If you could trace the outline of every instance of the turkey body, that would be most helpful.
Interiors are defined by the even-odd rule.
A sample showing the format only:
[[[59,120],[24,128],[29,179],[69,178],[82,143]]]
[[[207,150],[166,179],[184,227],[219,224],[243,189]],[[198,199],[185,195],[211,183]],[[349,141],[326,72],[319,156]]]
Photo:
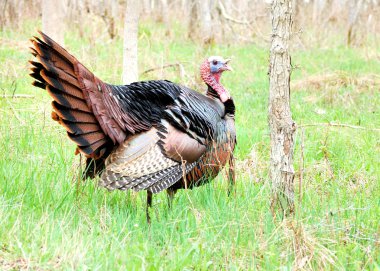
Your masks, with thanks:
[[[52,96],[52,118],[57,121],[66,129],[68,136],[77,146],[77,151],[85,155],[90,166],[88,173],[91,177],[100,174],[100,185],[110,190],[118,189],[123,190],[132,189],[136,191],[145,190],[151,193],[157,193],[165,189],[173,191],[182,188],[191,188],[202,184],[214,178],[226,164],[230,163],[229,179],[234,179],[233,166],[233,152],[236,141],[236,136],[234,120],[235,106],[231,97],[223,102],[209,84],[206,96],[183,86],[164,80],[143,81],[121,86],[104,83],[95,76],[74,57],[47,36],[41,33],[42,39],[36,37],[32,40],[33,46],[31,50],[36,59],[30,62],[33,66],[31,75],[35,80],[34,85],[46,90]]]
[[[214,178],[229,160],[235,145],[236,138],[233,114],[226,113],[225,105],[216,99],[208,97],[188,88],[173,83],[169,81],[159,80],[138,82],[123,86],[106,85],[116,103],[115,108],[121,112],[114,112],[120,116],[128,115],[128,127],[133,127],[135,134],[126,138],[121,145],[116,147],[106,159],[100,185],[112,190],[117,189],[123,190],[132,189],[136,191],[147,190],[156,193],[168,188],[192,188]]]

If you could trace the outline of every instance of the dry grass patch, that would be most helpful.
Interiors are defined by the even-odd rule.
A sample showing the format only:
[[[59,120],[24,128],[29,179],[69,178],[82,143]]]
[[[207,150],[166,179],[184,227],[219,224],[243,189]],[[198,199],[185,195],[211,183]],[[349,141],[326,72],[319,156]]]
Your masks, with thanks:
[[[40,263],[24,258],[20,258],[10,259],[2,258],[2,256],[0,256],[0,269],[3,271],[25,270],[43,271],[48,270],[56,270],[60,268],[62,268],[62,259],[58,258],[56,260],[52,260],[46,263],[41,265]]]
[[[280,228],[279,232],[281,236],[279,238],[283,243],[285,249],[284,250],[280,257],[287,258],[292,255],[294,256],[293,266],[292,270],[315,270],[315,266],[319,270],[325,270],[332,266],[337,267],[337,259],[333,251],[327,248],[326,244],[333,244],[335,241],[328,239],[320,239],[316,236],[315,231],[305,226],[301,221],[289,220],[284,220],[279,227]]]
[[[248,178],[251,181],[255,183],[263,182],[264,180],[262,175],[268,167],[268,161],[266,161],[260,157],[259,158],[259,154],[256,150],[255,145],[251,150],[246,159],[242,160],[237,160],[236,163],[236,172],[240,173],[244,178]]]
[[[291,85],[293,91],[306,91],[310,94],[303,98],[304,102],[314,103],[321,102],[324,104],[334,106],[340,106],[346,108],[350,108],[358,105],[364,94],[370,96],[374,96],[376,92],[380,90],[380,76],[375,74],[357,75],[349,74],[338,70],[337,72],[318,75],[313,75],[301,80],[294,81]],[[376,108],[370,106],[368,109],[373,111]]]
[[[370,90],[375,89],[380,89],[380,75],[373,74],[357,75],[348,74],[348,72],[338,71],[336,72],[309,76],[304,79],[291,82],[291,87],[293,91],[311,90],[315,90],[322,91],[329,89],[337,89],[345,88],[351,86],[357,91],[361,92]]]
[[[0,266],[1,270],[7,271],[8,270],[30,270],[31,266],[28,260],[26,259],[20,258],[13,260],[6,260],[2,258],[0,258]],[[40,270],[38,269],[37,269],[35,270]]]

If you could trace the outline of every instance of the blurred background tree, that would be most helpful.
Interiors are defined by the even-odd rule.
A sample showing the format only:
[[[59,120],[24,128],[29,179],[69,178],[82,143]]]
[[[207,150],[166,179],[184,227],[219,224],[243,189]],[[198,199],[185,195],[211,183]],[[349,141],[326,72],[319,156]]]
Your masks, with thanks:
[[[124,31],[123,54],[123,80],[122,80],[124,84],[129,84],[138,80],[138,23],[140,10],[140,6],[139,1],[133,0],[126,0],[125,18]]]
[[[42,9],[42,31],[47,34],[56,41],[64,46],[64,42],[65,24],[64,20],[65,18],[65,14],[63,11],[63,1],[59,0],[42,0],[41,11]]]

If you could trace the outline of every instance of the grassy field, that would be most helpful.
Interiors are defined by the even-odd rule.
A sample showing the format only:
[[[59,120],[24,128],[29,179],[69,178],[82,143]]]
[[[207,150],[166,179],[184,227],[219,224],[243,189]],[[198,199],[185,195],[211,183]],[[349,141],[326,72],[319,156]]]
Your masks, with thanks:
[[[282,221],[273,219],[269,208],[270,188],[267,172],[269,152],[269,135],[267,121],[268,91],[268,45],[248,44],[217,44],[204,48],[182,37],[180,26],[173,28],[171,36],[167,37],[163,28],[147,23],[140,26],[139,54],[140,72],[169,63],[182,62],[186,73],[181,79],[175,68],[155,71],[142,76],[141,80],[164,78],[194,87],[199,84],[198,67],[202,60],[209,55],[220,55],[233,58],[231,64],[236,72],[223,75],[223,81],[234,97],[237,105],[238,165],[236,195],[227,197],[227,183],[222,173],[214,182],[197,189],[177,193],[172,210],[168,210],[165,192],[155,196],[152,211],[152,225],[148,226],[145,219],[145,193],[108,192],[97,188],[95,181],[78,182],[79,157],[74,155],[75,148],[61,127],[50,119],[50,97],[43,91],[32,87],[28,72],[30,55],[28,51],[30,37],[36,34],[38,22],[31,22],[18,31],[5,30],[0,33],[0,231],[0,270],[9,270],[280,270],[308,269],[319,270],[380,270],[380,47],[368,45],[358,48],[334,47],[326,49],[311,45],[306,49],[293,51],[292,102],[293,117],[299,126],[296,137],[295,157],[297,210],[295,216]],[[67,49],[106,82],[117,83],[121,82],[122,40],[109,41],[103,34],[95,40],[90,36],[80,39],[76,32],[68,32],[65,41]],[[32,95],[26,98],[11,98],[15,94]],[[351,127],[326,125],[329,123],[351,125]]]

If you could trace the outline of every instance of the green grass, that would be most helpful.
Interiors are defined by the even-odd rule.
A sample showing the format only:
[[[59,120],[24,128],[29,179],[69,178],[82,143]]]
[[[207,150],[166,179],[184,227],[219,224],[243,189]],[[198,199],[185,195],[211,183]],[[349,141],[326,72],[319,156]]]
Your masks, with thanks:
[[[0,95],[24,94],[33,95],[33,98],[0,98],[0,270],[140,270],[289,270],[299,268],[334,270],[380,270],[380,132],[340,127],[310,126],[304,128],[304,165],[301,201],[298,193],[301,129],[297,130],[295,153],[297,211],[295,217],[283,221],[273,220],[270,210],[270,185],[267,174],[269,151],[269,134],[267,122],[268,82],[268,51],[266,47],[252,44],[216,44],[211,47],[203,48],[183,37],[180,26],[176,26],[171,37],[165,37],[165,29],[145,22],[140,28],[139,59],[141,72],[164,63],[182,61],[187,75],[181,79],[174,68],[147,74],[141,79],[163,78],[193,86],[200,63],[205,56],[218,54],[233,58],[232,64],[235,72],[223,75],[223,81],[232,94],[237,104],[238,160],[238,173],[236,195],[227,197],[227,183],[222,174],[214,182],[196,189],[177,193],[172,210],[168,210],[165,192],[154,197],[151,227],[145,223],[145,193],[108,192],[97,188],[94,181],[78,182],[79,157],[74,155],[74,144],[68,140],[63,129],[50,119],[50,99],[44,91],[32,87],[28,73],[28,39],[35,34],[36,21],[19,31],[4,30],[0,35]],[[293,118],[299,124],[336,122],[376,129],[380,129],[380,98],[379,85],[368,79],[363,87],[356,83],[370,75],[380,75],[379,58],[367,58],[367,52],[380,55],[380,48],[368,46],[361,48],[336,47],[328,49],[315,48],[292,53],[294,83],[304,79],[306,83],[292,93]],[[66,47],[99,77],[108,82],[120,83],[122,60],[122,40],[109,41],[104,37],[90,43],[91,37],[81,40],[76,33],[70,32],[66,35]],[[321,76],[321,81],[326,74],[338,74],[337,79],[315,87],[306,80],[311,76]]]

